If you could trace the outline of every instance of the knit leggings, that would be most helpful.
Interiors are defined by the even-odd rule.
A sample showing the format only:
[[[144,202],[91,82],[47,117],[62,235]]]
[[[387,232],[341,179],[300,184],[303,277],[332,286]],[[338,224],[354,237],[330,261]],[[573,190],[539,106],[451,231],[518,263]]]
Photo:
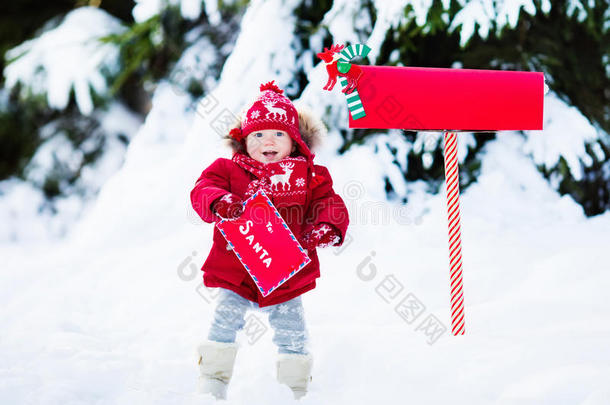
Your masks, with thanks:
[[[246,324],[245,316],[248,309],[253,309],[268,314],[269,323],[274,330],[273,341],[278,348],[278,353],[287,353],[308,354],[307,348],[308,332],[305,323],[301,297],[299,296],[285,302],[260,308],[258,304],[247,299],[228,289],[220,288],[214,315],[214,319],[209,330],[208,339],[214,341],[231,343],[235,342],[237,332],[243,329]]]

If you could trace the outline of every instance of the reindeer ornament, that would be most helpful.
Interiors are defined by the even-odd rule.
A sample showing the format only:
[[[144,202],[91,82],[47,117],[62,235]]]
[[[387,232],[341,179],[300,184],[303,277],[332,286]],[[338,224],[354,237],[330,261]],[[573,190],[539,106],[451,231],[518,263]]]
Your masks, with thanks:
[[[325,62],[327,71],[329,76],[327,84],[322,89],[330,91],[334,88],[338,76],[343,77],[347,80],[347,84],[341,91],[346,94],[353,92],[352,91],[357,87],[358,81],[362,74],[362,71],[358,65],[354,65],[342,59],[340,52],[344,47],[344,45],[334,45],[329,49],[324,47],[324,52],[317,53],[317,56]]]

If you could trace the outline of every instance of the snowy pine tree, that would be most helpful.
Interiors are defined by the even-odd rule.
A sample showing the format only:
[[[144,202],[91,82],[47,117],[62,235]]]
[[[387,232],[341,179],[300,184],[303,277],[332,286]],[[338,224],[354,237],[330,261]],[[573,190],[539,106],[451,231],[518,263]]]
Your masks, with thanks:
[[[563,142],[554,135],[561,129],[540,133],[524,133],[526,153],[558,192],[571,195],[590,216],[610,209],[608,156],[610,124],[608,26],[610,7],[606,1],[580,2],[525,1],[512,3],[485,1],[380,2],[339,0],[333,2],[293,1],[282,5],[288,24],[276,54],[270,51],[270,69],[291,97],[315,102],[331,130],[341,136],[337,151],[343,154],[355,145],[371,145],[376,158],[386,167],[382,175],[387,198],[408,204],[411,185],[423,180],[429,193],[439,193],[444,179],[442,141],[438,134],[346,128],[346,111],[339,97],[326,94],[311,95],[317,83],[310,82],[315,68],[320,62],[314,53],[335,43],[367,43],[373,50],[363,64],[434,67],[534,70],[543,71],[559,109],[574,106],[587,123],[572,129],[576,144],[569,151],[553,145]],[[0,112],[3,157],[0,175],[14,187],[16,178],[39,190],[50,213],[56,213],[61,199],[76,195],[85,200],[94,198],[105,177],[120,167],[121,159],[113,158],[114,166],[108,172],[95,181],[80,179],[102,156],[119,151],[103,146],[113,143],[124,148],[151,107],[151,98],[159,82],[168,81],[176,91],[191,96],[192,108],[219,85],[223,70],[235,68],[226,64],[243,29],[242,22],[246,10],[262,7],[258,2],[172,1],[161,2],[139,1],[132,5],[131,16],[113,2],[101,2],[101,8],[59,9],[29,41],[5,50]],[[460,134],[461,189],[467,189],[479,176],[481,155],[487,143],[495,140],[495,133]],[[104,116],[118,110],[133,115],[134,124],[125,128],[104,129]],[[48,52],[56,42],[80,37],[82,44],[73,48],[73,56],[60,52]],[[78,61],[70,77],[60,65],[68,57]],[[261,55],[237,55],[243,64],[260,59]],[[547,126],[561,118],[548,108]],[[122,18],[111,17],[104,9]],[[85,31],[87,25],[98,30]],[[2,188],[8,193],[8,183]]]

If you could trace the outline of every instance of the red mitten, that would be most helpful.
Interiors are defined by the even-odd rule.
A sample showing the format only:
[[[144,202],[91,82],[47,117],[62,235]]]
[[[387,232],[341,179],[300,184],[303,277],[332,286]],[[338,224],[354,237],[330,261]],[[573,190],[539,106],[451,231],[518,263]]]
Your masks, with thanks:
[[[309,232],[304,235],[302,239],[302,246],[311,251],[317,247],[322,248],[335,245],[340,241],[340,233],[334,225],[324,222],[317,225]]]
[[[218,199],[214,202],[212,206],[212,210],[219,216],[224,219],[234,219],[239,217],[243,212],[243,203],[242,199],[238,196],[232,193],[228,193]]]

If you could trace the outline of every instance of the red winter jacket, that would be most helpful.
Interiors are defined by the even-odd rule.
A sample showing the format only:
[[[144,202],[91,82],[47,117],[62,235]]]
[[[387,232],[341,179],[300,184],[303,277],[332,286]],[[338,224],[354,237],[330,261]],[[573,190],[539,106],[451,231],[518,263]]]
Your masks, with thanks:
[[[314,288],[316,284],[316,279],[320,276],[318,256],[315,249],[307,251],[311,262],[269,295],[263,297],[248,273],[232,250],[227,250],[228,245],[218,228],[214,226],[213,245],[207,258],[202,267],[204,285],[208,287],[223,287],[231,290],[263,307],[280,303],[300,295]],[[340,232],[339,247],[343,242],[349,221],[347,209],[341,197],[333,191],[331,175],[324,166],[314,165],[316,176],[320,176],[324,180],[312,189],[308,189],[305,206],[275,206],[297,239],[317,224],[324,222],[334,225]],[[229,192],[244,198],[248,183],[256,177],[229,159],[219,158],[203,171],[190,194],[192,205],[195,210],[205,222],[212,223],[221,219],[212,211],[211,206],[216,199]]]

